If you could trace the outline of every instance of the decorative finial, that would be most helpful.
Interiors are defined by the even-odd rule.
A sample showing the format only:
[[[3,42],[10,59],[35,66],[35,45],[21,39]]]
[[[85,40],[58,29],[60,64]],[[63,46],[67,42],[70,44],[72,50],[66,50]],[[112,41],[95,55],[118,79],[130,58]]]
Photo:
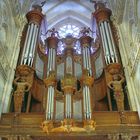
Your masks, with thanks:
[[[36,10],[40,12],[42,11],[42,9],[40,5],[34,4],[36,5],[32,5],[33,10]]]
[[[100,0],[90,0],[90,2],[94,3],[94,6],[95,10],[101,9],[106,7],[106,3],[108,2],[104,2]]]

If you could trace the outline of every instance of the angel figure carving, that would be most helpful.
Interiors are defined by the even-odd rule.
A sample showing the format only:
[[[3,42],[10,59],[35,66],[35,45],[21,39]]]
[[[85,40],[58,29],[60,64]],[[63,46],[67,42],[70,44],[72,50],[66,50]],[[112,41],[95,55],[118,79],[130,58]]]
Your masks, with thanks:
[[[114,91],[114,95],[117,105],[118,111],[123,111],[124,109],[124,95],[122,85],[125,80],[123,76],[119,74],[115,74],[117,75],[113,75],[113,80],[108,83],[108,87]]]

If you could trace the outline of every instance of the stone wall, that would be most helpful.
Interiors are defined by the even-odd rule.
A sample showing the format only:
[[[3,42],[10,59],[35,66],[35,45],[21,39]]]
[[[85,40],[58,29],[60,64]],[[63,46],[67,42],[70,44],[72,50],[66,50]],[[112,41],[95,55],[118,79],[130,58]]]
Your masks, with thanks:
[[[12,84],[14,76],[15,68],[16,68],[17,60],[19,54],[20,46],[20,38],[22,29],[26,21],[25,20],[21,5],[18,1],[18,0],[13,1],[9,0],[4,0],[6,1],[0,1],[0,44],[0,113],[2,112],[6,112],[8,109],[9,100],[11,96],[12,90]]]

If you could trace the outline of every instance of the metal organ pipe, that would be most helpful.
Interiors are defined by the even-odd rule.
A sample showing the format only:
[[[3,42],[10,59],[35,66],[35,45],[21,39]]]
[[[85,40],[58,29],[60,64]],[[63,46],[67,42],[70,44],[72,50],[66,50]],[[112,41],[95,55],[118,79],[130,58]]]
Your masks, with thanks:
[[[47,73],[47,78],[44,80],[47,80],[46,84],[48,87],[48,94],[47,103],[47,107],[46,114],[49,114],[45,117],[47,117],[46,120],[51,120],[53,119],[54,111],[54,101],[55,87],[54,88],[55,84],[55,77],[52,78],[52,76],[55,76],[50,74],[54,74],[49,72],[54,72],[55,68],[55,53],[56,53],[54,48],[51,47],[53,47],[50,41],[50,39],[52,40],[51,36],[50,38],[47,38],[48,44],[49,44],[48,48],[49,46],[48,53],[48,58]]]
[[[85,86],[85,90],[86,100],[86,109],[87,107],[86,111],[87,110],[86,114],[86,118],[88,118],[88,114],[89,110],[88,101],[87,88],[87,86]]]
[[[34,44],[36,32],[36,26],[38,25],[34,25],[34,27],[31,38],[32,38],[29,49],[28,53],[27,51],[28,55],[27,57],[28,59],[28,64],[29,66],[31,61],[32,55],[32,49],[34,48]]]
[[[66,99],[66,103],[65,101],[66,107],[66,118],[68,118],[68,95],[66,93],[66,98],[65,96]]]
[[[90,97],[89,93],[90,95],[89,91],[89,87],[87,86],[86,85],[87,98],[88,109],[87,114],[88,119],[90,119],[90,111],[91,113],[90,108],[91,108],[90,105]]]
[[[45,119],[50,119],[49,115],[50,109],[49,105],[50,107],[50,93],[49,95],[50,91],[50,87],[48,87],[47,102],[46,117],[48,117]]]
[[[35,38],[32,50],[31,51],[32,56],[31,65],[32,67],[33,61],[33,60],[35,52],[36,45],[37,41],[38,33],[39,29],[37,25],[36,31]]]
[[[115,59],[118,64],[118,60],[116,52],[114,40],[112,34],[111,30],[110,25],[108,22],[107,24],[109,31],[110,35],[113,48],[115,56]]]
[[[31,38],[32,34],[34,27],[33,29],[34,25],[35,24],[31,23],[31,27],[29,36],[27,44],[26,49],[24,56],[24,63],[22,64],[26,64],[28,59],[28,54],[31,41]]]
[[[107,21],[104,21],[105,33],[106,31],[107,39],[108,43],[110,52],[110,59],[111,57],[113,64],[115,62],[114,59],[114,54],[112,46],[113,47],[111,44],[111,39],[109,35],[109,30],[107,25]]]
[[[24,55],[26,51],[26,47],[29,36],[31,25],[29,24],[28,26],[27,33],[25,41],[22,55],[21,62],[20,64],[22,64],[24,59]]]
[[[106,52],[105,52],[107,56],[108,63],[112,62],[110,60],[110,54],[109,49],[107,43],[106,34],[105,36],[105,31],[103,23],[99,23],[101,24],[101,28],[103,33],[103,36],[106,48],[105,46],[106,50]]]
[[[51,50],[51,59],[52,57],[51,61],[52,59],[51,64],[51,70],[53,70],[53,48],[51,48],[52,52]]]
[[[83,47],[83,60],[84,68],[86,68],[86,64],[85,51]]]
[[[47,73],[47,77],[49,75],[50,67],[50,54],[51,56],[50,51],[50,47],[49,49],[48,53],[49,51],[48,58],[48,66]]]
[[[102,30],[101,25],[99,27],[101,35],[101,39],[102,41],[103,47],[105,58],[106,63],[108,64],[108,62],[106,52],[106,48],[104,40],[103,34]]]
[[[91,64],[90,53],[90,43],[89,41],[91,40],[90,37],[86,36],[84,37],[82,37],[81,40],[83,48],[83,63],[84,69],[86,69],[88,73],[86,74],[88,75],[83,75],[83,79],[84,77],[83,82],[84,82],[83,85],[84,83],[83,88],[83,107],[85,120],[91,119],[91,106],[90,95],[90,91],[89,87],[90,85],[86,82],[84,81],[87,81],[90,76],[92,76]],[[88,47],[87,45],[88,43]],[[85,40],[82,40],[83,39]]]
[[[86,97],[85,95],[86,99],[86,118],[88,118],[89,107],[88,109],[89,106],[88,105],[88,100],[87,91],[87,87],[85,85],[85,93]]]
[[[72,103],[70,102],[72,102],[71,98],[71,94],[70,93],[66,93],[65,98],[65,108],[66,110],[65,111],[66,115],[65,113],[66,117],[65,115],[66,118],[71,118],[71,107]]]
[[[53,70],[55,70],[55,49],[53,49]]]
[[[94,13],[93,14],[97,21],[97,23],[99,26],[102,39],[102,43],[105,45],[103,45],[105,49],[104,48],[104,53],[107,57],[106,64],[114,63],[118,63],[117,53],[116,50],[114,41],[111,28],[110,25],[110,18],[112,14],[112,11],[110,9],[106,8],[105,4],[104,7],[101,8],[99,5],[99,9],[94,8],[96,9]],[[99,4],[100,5],[98,2],[97,5]],[[109,53],[109,57],[108,55]]]
[[[84,86],[84,91],[85,103],[85,118],[87,118],[88,107],[87,102],[87,97],[86,90],[86,86]]]
[[[52,47],[50,50],[50,64],[49,71],[53,70],[52,69]]]
[[[90,91],[88,86],[87,85],[88,96],[89,102],[88,100],[89,108],[89,119],[91,119],[91,106],[90,102],[91,104],[90,99]]]
[[[50,99],[49,103],[50,101],[49,109],[49,113],[50,115],[49,116],[51,120],[51,112],[52,100],[52,89],[50,85],[50,89],[48,90],[50,90],[49,95],[50,93]]]
[[[37,28],[39,27],[44,16],[41,12],[42,12],[42,9],[38,8],[34,8],[26,14],[26,17],[28,21],[28,26],[27,33],[25,39],[24,46],[23,50],[20,64],[23,65],[21,64],[25,64],[31,66],[32,66],[33,58],[32,58],[34,55],[34,51],[33,51],[35,47],[35,43],[37,39],[38,32]]]
[[[88,65],[88,59],[87,52],[87,48],[85,48],[85,52],[86,62],[86,68],[87,70],[89,66]]]
[[[51,85],[51,94],[50,92],[51,96],[51,108],[50,106],[51,113],[50,111],[51,115],[50,114],[51,118],[52,120],[52,114],[53,116],[52,112],[53,114],[53,107],[52,109],[53,105],[53,90]]]
[[[52,117],[53,119],[54,107],[54,87],[52,87]]]
[[[89,71],[91,77],[92,75],[91,65],[90,52],[90,48],[88,46],[88,51],[87,49],[88,53],[89,65]]]
[[[88,61],[87,52],[87,48],[85,46],[85,52],[86,64],[86,69],[88,69]]]
[[[85,91],[85,87],[83,87],[83,103],[84,107],[83,105],[84,111],[85,119],[86,117],[86,111],[87,113],[86,108],[86,104]]]

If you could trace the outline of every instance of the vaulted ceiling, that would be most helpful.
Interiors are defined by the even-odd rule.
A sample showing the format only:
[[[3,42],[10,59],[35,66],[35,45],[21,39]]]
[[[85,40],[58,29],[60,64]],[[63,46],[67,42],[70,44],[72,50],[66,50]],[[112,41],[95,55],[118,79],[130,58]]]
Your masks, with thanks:
[[[90,26],[91,24],[91,14],[94,10],[94,6],[93,3],[90,2],[90,0],[46,0],[46,2],[43,7],[43,12],[46,16],[48,25],[48,28],[50,28],[54,26],[58,27],[60,25],[67,22],[67,23],[72,22],[76,24],[78,24],[82,26]],[[32,3],[33,4],[42,4],[40,3],[44,1],[38,0],[37,0]]]

